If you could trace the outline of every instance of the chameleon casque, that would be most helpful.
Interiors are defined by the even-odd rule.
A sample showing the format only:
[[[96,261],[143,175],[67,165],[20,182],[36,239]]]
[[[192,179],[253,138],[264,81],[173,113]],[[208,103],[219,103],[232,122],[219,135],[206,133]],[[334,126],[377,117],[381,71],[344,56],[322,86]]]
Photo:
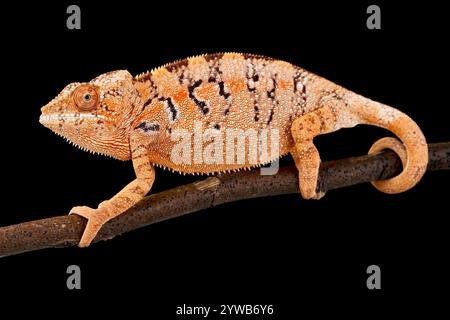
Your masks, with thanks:
[[[394,150],[402,160],[404,170],[398,176],[385,180],[372,182],[376,188],[386,193],[399,193],[411,188],[423,177],[428,161],[428,151],[425,138],[417,124],[405,114],[393,108],[358,95],[310,72],[286,62],[262,56],[234,53],[222,53],[197,56],[174,62],[134,77],[128,71],[122,70],[105,73],[86,83],[72,83],[66,86],[59,95],[41,109],[40,123],[83,149],[122,160],[131,160],[137,177],[112,198],[103,202],[95,209],[84,206],[73,207],[70,213],[85,217],[88,221],[79,246],[84,247],[90,244],[104,223],[130,208],[149,192],[155,179],[155,164],[183,173],[215,173],[263,165],[261,158],[252,163],[248,158],[249,146],[245,147],[246,159],[241,163],[209,162],[176,163],[171,157],[171,152],[178,142],[172,135],[179,129],[194,135],[195,123],[200,123],[203,129],[221,131],[232,128],[247,129],[279,129],[279,152],[265,160],[266,163],[288,153],[292,155],[299,172],[300,194],[307,199],[324,196],[316,191],[319,167],[321,160],[313,141],[315,136],[354,126],[358,124],[368,124],[386,128],[399,137],[402,143],[394,138],[385,138],[376,142],[368,152],[373,153],[388,148]]]

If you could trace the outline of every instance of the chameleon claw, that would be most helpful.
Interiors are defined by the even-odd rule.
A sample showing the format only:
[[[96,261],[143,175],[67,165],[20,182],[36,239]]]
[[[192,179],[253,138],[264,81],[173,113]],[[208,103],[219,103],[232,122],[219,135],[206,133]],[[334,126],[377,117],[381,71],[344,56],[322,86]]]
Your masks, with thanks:
[[[317,192],[317,190],[312,197],[311,198],[311,199],[318,200],[322,198],[324,195],[325,197],[326,192],[321,191]]]
[[[85,206],[76,206],[70,210],[69,215],[75,214],[85,218],[88,220],[84,231],[81,239],[78,245],[80,248],[89,246],[95,238],[101,228],[108,220],[106,212],[103,208],[95,209]]]
[[[322,191],[316,191],[316,186],[313,186],[309,188],[302,188],[301,191],[302,197],[305,199],[309,199],[318,200],[322,198],[326,193]]]

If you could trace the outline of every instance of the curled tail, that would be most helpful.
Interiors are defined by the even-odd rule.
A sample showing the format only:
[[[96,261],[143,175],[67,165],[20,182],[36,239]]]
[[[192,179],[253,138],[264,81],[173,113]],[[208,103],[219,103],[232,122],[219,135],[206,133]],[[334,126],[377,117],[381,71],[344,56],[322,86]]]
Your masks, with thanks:
[[[400,142],[394,138],[384,138],[377,141],[369,150],[369,154],[375,153],[385,149],[390,149],[397,153],[401,160],[403,165],[403,171],[398,175],[390,179],[375,181],[371,183],[380,191],[391,194],[399,193],[408,190],[417,184],[425,173],[428,162],[428,149],[425,137],[419,127],[410,117],[396,109],[371,100],[355,94],[350,100],[349,106],[353,113],[357,114],[362,123],[382,127],[394,133],[402,141]]]

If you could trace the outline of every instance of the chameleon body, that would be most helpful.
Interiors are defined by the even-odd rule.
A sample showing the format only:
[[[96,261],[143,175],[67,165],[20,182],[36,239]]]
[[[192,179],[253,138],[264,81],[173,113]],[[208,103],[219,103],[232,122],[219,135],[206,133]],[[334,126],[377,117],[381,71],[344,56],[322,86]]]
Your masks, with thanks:
[[[373,182],[375,187],[386,193],[398,193],[410,189],[420,180],[426,170],[428,155],[426,140],[416,123],[406,115],[396,109],[361,96],[290,63],[266,57],[235,53],[222,53],[197,56],[174,62],[134,77],[128,71],[122,70],[106,73],[86,83],[72,83],[65,87],[59,95],[42,108],[41,123],[83,149],[124,160],[132,160],[137,178],[111,199],[103,202],[95,209],[84,206],[75,207],[69,212],[87,218],[88,222],[79,246],[88,246],[104,223],[125,211],[148,193],[155,179],[155,164],[182,173],[214,173],[258,166],[288,153],[292,155],[299,172],[300,192],[304,198],[319,198],[324,195],[316,192],[320,157],[313,141],[314,136],[361,124],[368,124],[386,128],[398,136],[402,142],[392,138],[381,139],[371,147],[369,154],[388,148],[394,150],[403,162],[403,172],[397,176],[387,180]],[[261,131],[267,130],[278,133],[277,153],[268,152],[268,156],[250,159],[250,144],[239,147],[246,157],[238,161],[227,161],[225,148],[220,148],[225,142],[216,133],[233,129]],[[180,148],[180,138],[173,137],[181,132],[195,138],[184,141],[184,150],[199,148],[204,151],[214,142],[217,148],[212,153],[214,162],[187,154],[189,161],[180,162],[173,157],[174,148]],[[211,133],[213,139],[198,138],[198,130]]]

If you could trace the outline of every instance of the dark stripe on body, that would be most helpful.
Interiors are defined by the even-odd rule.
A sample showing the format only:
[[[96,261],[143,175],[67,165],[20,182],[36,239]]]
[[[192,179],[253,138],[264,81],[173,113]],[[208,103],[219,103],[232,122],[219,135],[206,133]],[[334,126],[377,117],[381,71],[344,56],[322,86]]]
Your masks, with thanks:
[[[150,98],[147,99],[142,106],[141,112],[149,105],[151,104],[154,99],[158,98],[158,89],[156,85],[151,79],[151,74],[149,73],[144,76],[144,77],[139,79],[138,81],[140,82],[144,82],[149,81],[149,85],[151,94],[150,93]]]
[[[171,97],[167,98],[162,97],[158,98],[158,102],[159,101],[168,103],[166,107],[169,113],[169,120],[174,121],[177,119],[178,111],[172,101]]]
[[[224,82],[222,81],[221,81],[218,83],[219,87],[219,94],[225,98],[226,99],[232,94],[225,92],[224,86]]]
[[[256,105],[254,107],[255,114],[254,119],[254,121],[258,121],[259,119],[259,109],[257,105]],[[256,104],[256,101],[255,103]]]
[[[267,125],[269,125],[273,119],[274,110],[272,107],[270,110],[269,118],[267,122]]]
[[[174,105],[171,98],[170,97],[165,101],[167,101],[169,110],[172,116],[172,121],[175,121],[177,117],[177,112],[178,114],[177,110]]]
[[[145,121],[141,123],[136,127],[136,129],[140,129],[144,131],[144,132],[155,131],[159,131],[160,129],[160,125],[156,123],[145,122]]]
[[[209,113],[209,109],[204,101],[202,101],[198,100],[194,93],[194,90],[202,84],[202,80],[198,80],[188,87],[189,97],[194,101],[204,115],[208,114]]]

